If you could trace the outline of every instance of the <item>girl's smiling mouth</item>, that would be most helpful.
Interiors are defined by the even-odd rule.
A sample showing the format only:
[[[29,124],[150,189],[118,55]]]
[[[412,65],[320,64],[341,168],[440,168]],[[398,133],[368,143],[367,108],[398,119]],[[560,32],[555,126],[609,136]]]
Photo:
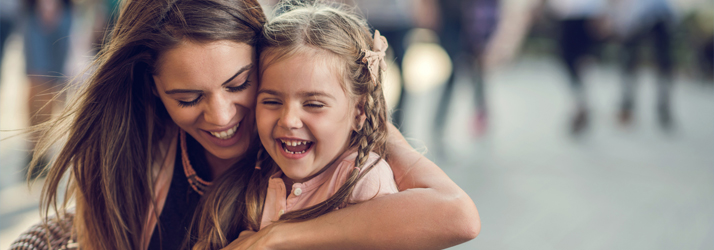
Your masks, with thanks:
[[[300,158],[310,150],[315,142],[305,140],[289,139],[276,139],[276,143],[280,143],[282,149],[281,152],[289,158],[293,158],[295,159]]]

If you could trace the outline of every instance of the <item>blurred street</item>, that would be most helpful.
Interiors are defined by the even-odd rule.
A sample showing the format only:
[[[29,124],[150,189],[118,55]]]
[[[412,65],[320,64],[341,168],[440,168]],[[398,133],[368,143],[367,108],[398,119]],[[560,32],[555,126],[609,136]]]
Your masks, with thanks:
[[[455,97],[447,132],[445,155],[440,157],[425,124],[430,124],[431,117],[418,114],[431,114],[433,93],[425,93],[411,101],[406,131],[414,140],[414,145],[426,145],[428,156],[436,161],[452,179],[467,191],[478,207],[482,222],[482,232],[476,239],[453,249],[712,249],[714,245],[714,175],[714,93],[711,86],[679,78],[675,84],[673,107],[677,127],[670,133],[665,133],[657,125],[654,104],[654,73],[645,70],[640,76],[642,81],[634,126],[624,129],[616,120],[616,99],[620,84],[616,69],[607,66],[587,68],[584,78],[590,91],[593,122],[586,133],[575,139],[566,133],[569,115],[565,75],[557,61],[545,58],[525,58],[509,68],[494,74],[489,82],[493,116],[489,134],[477,140],[469,139],[467,126],[474,112],[463,107],[471,107],[466,83],[459,86]]]
[[[588,64],[583,73],[591,108],[591,122],[585,132],[577,136],[567,133],[571,112],[565,69],[557,59],[547,57],[525,56],[506,67],[497,70],[487,77],[490,104],[489,131],[480,137],[472,136],[470,125],[474,114],[471,86],[463,81],[457,82],[447,123],[445,138],[434,138],[431,125],[441,89],[437,87],[409,95],[405,101],[403,130],[414,146],[433,160],[458,184],[469,193],[479,210],[482,222],[482,233],[474,240],[452,249],[714,249],[714,112],[714,90],[711,84],[680,75],[675,76],[672,97],[674,128],[666,132],[658,126],[655,105],[655,74],[646,67],[639,71],[640,84],[635,107],[633,123],[628,127],[621,126],[616,117],[621,75],[614,65]],[[0,137],[0,196],[0,249],[7,249],[12,240],[39,219],[38,205],[41,183],[33,186],[32,192],[27,192],[27,184],[21,181],[21,166],[26,163],[26,148],[23,137],[5,138],[16,133],[5,131],[27,127],[28,122],[25,108],[27,87],[22,70],[20,42],[14,40],[9,43],[3,66],[3,73],[0,91]]]

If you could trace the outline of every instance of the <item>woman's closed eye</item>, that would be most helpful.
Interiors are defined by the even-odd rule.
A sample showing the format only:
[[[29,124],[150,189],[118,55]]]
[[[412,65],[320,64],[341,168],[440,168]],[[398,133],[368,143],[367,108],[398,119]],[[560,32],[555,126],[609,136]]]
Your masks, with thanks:
[[[177,100],[180,107],[191,107],[196,105],[203,99],[204,95],[205,94],[201,94],[194,99],[189,101],[183,100]],[[227,85],[226,90],[231,93],[239,92],[244,90],[251,86],[251,85],[250,81],[246,80],[243,84],[236,86],[228,86]]]
[[[240,85],[236,86],[230,86],[225,88],[229,91],[227,92],[237,92],[242,91],[246,89],[251,86],[251,84],[249,80],[247,80]]]
[[[202,94],[200,95],[194,99],[190,101],[187,101],[177,100],[180,107],[191,107],[197,105],[201,99],[202,99],[204,95]]]

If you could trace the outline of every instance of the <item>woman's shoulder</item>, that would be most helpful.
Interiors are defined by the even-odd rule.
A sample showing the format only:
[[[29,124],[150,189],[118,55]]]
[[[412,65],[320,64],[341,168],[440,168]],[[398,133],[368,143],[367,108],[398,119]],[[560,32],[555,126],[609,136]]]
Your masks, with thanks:
[[[40,222],[34,225],[29,229],[21,234],[10,246],[9,250],[23,250],[36,249],[40,250],[61,249],[72,249],[76,248],[76,240],[73,234],[73,227],[74,213],[68,211],[61,217],[54,216],[50,217],[45,221]]]

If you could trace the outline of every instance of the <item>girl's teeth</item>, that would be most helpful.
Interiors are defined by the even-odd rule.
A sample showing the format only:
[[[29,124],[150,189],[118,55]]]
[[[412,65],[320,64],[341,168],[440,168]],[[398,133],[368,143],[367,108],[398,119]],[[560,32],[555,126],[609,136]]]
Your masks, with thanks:
[[[279,140],[286,146],[293,146],[306,145],[310,142],[308,141],[290,141],[282,140],[283,139]],[[295,154],[302,154],[306,152],[307,150],[306,148],[305,150],[298,152],[294,152],[290,151],[285,147],[283,147],[283,148],[286,153]]]
[[[285,148],[285,152],[292,154],[302,154],[306,152],[306,150],[305,150],[298,152],[293,152],[289,151],[286,149]]]
[[[289,141],[281,140],[281,142],[288,146],[297,146],[309,143],[306,141]]]

